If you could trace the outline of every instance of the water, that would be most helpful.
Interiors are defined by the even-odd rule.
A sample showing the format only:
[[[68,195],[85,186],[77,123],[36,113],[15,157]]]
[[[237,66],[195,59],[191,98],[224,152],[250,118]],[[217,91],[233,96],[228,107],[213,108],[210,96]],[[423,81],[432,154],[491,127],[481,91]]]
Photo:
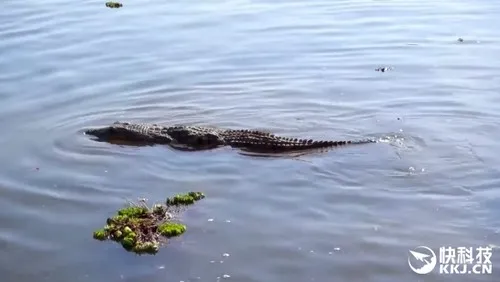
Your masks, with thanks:
[[[408,250],[424,244],[437,250],[440,246],[500,246],[499,171],[498,151],[500,70],[499,63],[499,2],[486,0],[436,1],[324,1],[217,0],[193,1],[125,1],[122,9],[107,9],[102,1],[3,1],[0,13],[0,126],[1,130],[0,205],[4,208],[0,216],[0,271],[5,281],[365,281],[498,281],[500,253],[493,253],[493,275],[485,275],[416,275],[407,267]],[[180,152],[164,147],[125,147],[95,142],[80,134],[83,128],[108,124],[116,120],[263,129],[287,136],[341,139],[380,138],[381,143],[350,147],[298,158],[260,158],[245,156],[228,148],[202,152]],[[155,256],[137,256],[124,252],[117,244],[92,240],[92,232],[128,199],[146,198],[157,202],[177,192],[203,190],[208,197],[181,216],[189,231]],[[382,73],[373,69],[392,65],[393,70]]]

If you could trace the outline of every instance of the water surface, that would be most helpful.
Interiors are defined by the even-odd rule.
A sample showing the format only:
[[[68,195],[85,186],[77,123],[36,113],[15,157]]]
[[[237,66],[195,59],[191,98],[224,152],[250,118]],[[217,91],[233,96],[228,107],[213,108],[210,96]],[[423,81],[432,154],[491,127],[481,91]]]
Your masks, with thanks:
[[[493,253],[494,275],[415,275],[407,265],[408,250],[420,246],[500,246],[498,149],[500,80],[498,15],[500,4],[487,0],[435,1],[323,1],[235,1],[125,1],[122,9],[107,9],[102,1],[4,1],[0,14],[0,139],[2,162],[0,166],[0,225],[0,271],[3,281],[301,281],[498,281],[499,254]],[[227,148],[202,152],[179,152],[166,147],[128,147],[95,142],[80,133],[83,128],[108,124],[116,120],[170,124],[191,124],[267,130],[286,136],[325,139],[347,139],[378,138],[381,143],[343,148],[299,158],[261,158],[245,156]],[[174,193],[203,190],[208,197],[181,216],[189,231],[155,256],[137,256],[124,252],[119,245],[92,240],[92,231],[127,200],[144,197],[157,202]],[[379,66],[394,66],[390,72],[375,72]]]

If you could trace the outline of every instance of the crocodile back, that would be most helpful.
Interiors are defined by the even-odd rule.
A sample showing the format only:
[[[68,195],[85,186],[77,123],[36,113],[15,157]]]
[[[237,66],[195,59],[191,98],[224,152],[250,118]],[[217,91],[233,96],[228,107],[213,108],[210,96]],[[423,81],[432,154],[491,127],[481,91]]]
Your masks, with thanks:
[[[165,133],[175,140],[176,143],[182,144],[189,147],[215,147],[220,146],[225,144],[223,137],[221,137],[219,130],[205,127],[189,126],[175,126],[171,127],[165,127]]]
[[[282,141],[292,140],[294,139],[283,137],[277,136],[273,134],[265,132],[259,131],[245,130],[223,129],[225,130],[220,130],[220,134],[224,139],[227,143],[240,142],[270,142],[277,141],[275,142]]]

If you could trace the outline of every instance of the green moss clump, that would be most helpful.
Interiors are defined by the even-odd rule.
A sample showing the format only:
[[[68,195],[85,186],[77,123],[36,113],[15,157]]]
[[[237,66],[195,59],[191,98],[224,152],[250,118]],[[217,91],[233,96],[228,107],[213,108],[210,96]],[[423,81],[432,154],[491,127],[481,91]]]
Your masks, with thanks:
[[[123,247],[128,250],[130,250],[134,248],[135,247],[136,239],[135,237],[130,236],[126,236],[121,242]]]
[[[93,234],[93,238],[98,240],[103,241],[107,239],[108,235],[108,233],[103,229],[99,229],[101,230],[96,230]]]
[[[200,192],[190,192],[187,194],[195,199],[195,201],[198,201],[204,198],[205,198],[205,197],[204,193]]]
[[[117,230],[113,233],[114,239],[118,239],[117,240],[121,238],[122,238],[123,234],[123,232],[119,230]]]
[[[188,192],[190,193],[183,194],[179,194],[173,197],[169,198],[167,198],[166,203],[168,205],[190,205],[199,200],[203,199],[205,196],[203,193],[199,192]]]
[[[159,250],[159,243],[155,242],[145,242],[143,243],[139,243],[134,246],[134,252],[142,254],[143,253],[152,254],[156,254]]]
[[[131,206],[133,207],[129,207],[119,210],[118,212],[118,216],[134,218],[139,218],[143,217],[147,215],[149,211],[147,207]]]
[[[128,226],[126,226],[122,229],[124,230],[122,231],[125,235],[126,236],[131,233],[133,233],[132,229]]]
[[[166,203],[169,205],[189,205],[194,203],[195,202],[194,198],[187,195],[177,195],[171,198],[167,198],[167,199]]]
[[[117,2],[113,2],[109,1],[111,2],[106,2],[106,7],[113,8],[119,8],[123,6],[121,3]]]
[[[127,216],[117,215],[110,218],[108,218],[106,222],[109,227],[109,228],[113,228],[114,225],[119,224],[120,224],[129,220],[129,218]]]
[[[172,237],[179,236],[187,230],[186,226],[180,223],[171,222],[172,213],[181,211],[181,205],[188,205],[205,198],[204,194],[200,192],[190,192],[167,199],[167,205],[157,204],[150,208],[146,207],[144,203],[140,205],[134,205],[118,210],[115,215],[107,219],[104,228],[97,230],[92,234],[94,238],[101,241],[108,239],[115,241],[121,244],[124,249],[140,254],[154,254],[158,252],[160,246],[160,242]]]
[[[160,233],[162,235],[169,238],[172,237],[179,236],[184,233],[187,229],[185,225],[178,223],[177,223],[168,222],[163,224],[158,227],[158,230]]]

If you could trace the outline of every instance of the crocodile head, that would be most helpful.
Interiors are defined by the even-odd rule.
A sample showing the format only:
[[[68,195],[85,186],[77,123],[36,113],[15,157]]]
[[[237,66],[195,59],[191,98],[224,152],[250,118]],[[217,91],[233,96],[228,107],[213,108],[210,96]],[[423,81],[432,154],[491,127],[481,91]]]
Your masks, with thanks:
[[[95,128],[85,130],[84,134],[87,135],[93,136],[100,140],[104,141],[108,139],[110,139],[114,136],[118,135],[116,131],[118,131],[116,129],[111,126],[107,126],[109,127]]]
[[[83,134],[94,136],[98,141],[111,142],[141,142],[161,144],[161,143],[166,144],[171,143],[173,139],[160,128],[156,126],[150,126],[138,124],[132,124],[124,122],[119,122],[117,121],[111,125],[99,128],[87,129]]]

